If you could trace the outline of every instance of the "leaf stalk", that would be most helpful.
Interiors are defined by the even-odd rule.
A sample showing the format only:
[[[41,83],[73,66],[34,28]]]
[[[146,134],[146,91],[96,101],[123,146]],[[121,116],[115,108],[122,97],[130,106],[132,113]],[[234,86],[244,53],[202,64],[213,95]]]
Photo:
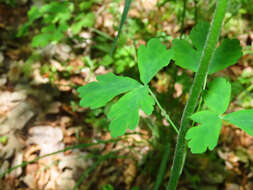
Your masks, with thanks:
[[[171,119],[170,117],[165,110],[160,104],[157,98],[153,92],[152,92],[150,88],[149,87],[149,91],[152,97],[155,101],[161,111],[161,115],[164,116],[173,128],[177,134],[179,134],[179,130],[178,129]]]

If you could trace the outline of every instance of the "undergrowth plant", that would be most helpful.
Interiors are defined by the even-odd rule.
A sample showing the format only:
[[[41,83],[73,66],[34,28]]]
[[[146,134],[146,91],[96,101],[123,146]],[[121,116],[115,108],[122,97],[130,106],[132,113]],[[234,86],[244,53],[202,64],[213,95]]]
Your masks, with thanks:
[[[32,39],[31,43],[32,47],[44,47],[50,43],[56,43],[61,41],[65,37],[65,33],[69,30],[73,35],[77,35],[81,30],[82,28],[93,27],[95,20],[95,16],[93,12],[89,12],[89,10],[94,3],[100,2],[100,0],[91,0],[79,2],[80,1],[76,1],[72,2],[63,0],[65,1],[51,1],[53,2],[43,4],[41,7],[35,5],[31,7],[28,13],[28,20],[25,24],[21,26],[18,32],[17,36],[20,37],[28,34],[29,29],[35,24],[33,23],[39,22],[42,26],[37,33]]]
[[[175,190],[177,186],[179,178],[182,172],[186,155],[186,150],[187,144],[192,153],[203,153],[208,150],[213,150],[217,145],[223,121],[236,126],[253,136],[253,109],[236,111],[231,113],[226,113],[229,105],[231,92],[231,86],[229,80],[221,77],[213,77],[214,79],[209,82],[207,76],[222,70],[236,63],[243,54],[238,39],[225,39],[217,46],[223,21],[227,7],[227,0],[218,0],[213,19],[210,26],[207,22],[199,22],[192,30],[189,36],[190,41],[183,39],[173,39],[172,46],[169,50],[156,38],[149,40],[146,46],[141,45],[138,50],[138,67],[140,75],[140,82],[129,77],[117,76],[112,73],[97,76],[97,81],[88,84],[79,88],[78,91],[81,98],[80,105],[84,107],[89,107],[93,109],[105,106],[109,102],[117,96],[122,95],[111,107],[107,115],[110,122],[109,129],[113,138],[124,134],[128,129],[133,130],[137,127],[139,120],[139,111],[140,109],[148,115],[152,114],[155,104],[161,109],[161,115],[165,117],[178,135],[177,141],[168,189]],[[149,84],[153,77],[163,68],[169,64],[173,59],[175,64],[183,68],[196,72],[187,103],[184,110],[181,120],[180,129],[176,126],[151,90]],[[156,184],[155,190],[160,187]],[[163,162],[161,167],[165,167]],[[202,106],[203,100],[205,104]]]

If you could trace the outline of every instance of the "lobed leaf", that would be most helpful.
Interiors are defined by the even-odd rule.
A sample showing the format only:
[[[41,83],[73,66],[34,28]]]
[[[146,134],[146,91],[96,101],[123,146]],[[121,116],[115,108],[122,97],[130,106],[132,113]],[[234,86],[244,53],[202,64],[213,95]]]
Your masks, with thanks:
[[[142,85],[133,79],[126,77],[117,76],[112,73],[108,73],[108,74],[98,76],[97,78],[98,82],[93,82],[86,85],[78,88],[79,95],[81,98],[80,105],[84,107],[89,107],[92,109],[104,106],[105,104],[111,100],[116,96],[122,93],[124,93],[139,87],[142,86]]]
[[[231,113],[226,115],[223,119],[228,122],[232,124],[237,126],[238,127],[243,130],[250,135],[253,136],[253,109],[249,109],[251,110],[242,110],[234,112]]]
[[[208,33],[209,27],[209,23],[205,22],[199,22],[191,31],[189,36],[192,41],[192,43],[198,50],[202,50],[204,47],[205,43]]]
[[[222,121],[216,113],[209,111],[201,111],[192,115],[191,118],[192,120],[197,122],[201,124],[197,126],[190,128],[187,132],[186,136],[186,140],[189,140],[188,146],[190,147],[192,153],[204,153],[207,149],[212,150],[215,148],[218,142],[220,132],[222,125]]]
[[[185,40],[174,39],[172,42],[173,56],[175,60],[175,64],[185,69],[187,69],[191,70],[195,72],[197,71],[198,64],[200,60],[200,52],[195,51],[192,47],[190,43],[189,43]]]
[[[141,80],[144,84],[148,84],[150,81],[156,74],[160,69],[168,65],[172,57],[172,50],[167,50],[165,45],[162,44],[158,38],[154,38],[154,39],[149,40],[146,47],[143,45],[140,46],[138,50],[138,66],[140,74],[140,78]]]
[[[209,24],[205,22],[199,22],[192,30],[190,34],[190,38],[192,42],[192,44],[185,40],[181,40],[175,39],[172,43],[172,47],[174,54],[175,63],[181,67],[187,69],[191,70],[195,72],[197,71],[202,51],[208,34]],[[242,49],[239,40],[235,39],[225,39],[221,44],[215,51],[211,61],[209,69],[208,74],[212,74],[216,72],[224,69],[236,63],[242,55]]]
[[[211,63],[209,69],[209,74],[212,74],[216,72],[224,69],[230,66],[235,64],[240,58],[242,55],[242,48],[241,48],[239,40],[235,39],[225,39],[221,44],[216,50],[211,61]]]
[[[225,112],[227,109],[230,101],[231,89],[231,84],[226,79],[219,77],[220,78],[215,78],[209,85],[208,91],[206,95],[204,97],[205,103],[209,109],[217,113],[217,114],[221,114]]]
[[[131,130],[135,129],[138,124],[139,118],[139,110],[140,108],[148,115],[152,113],[153,109],[153,107],[155,103],[153,99],[149,94],[148,89],[148,87],[144,86],[137,88],[129,92],[125,95],[116,103],[111,107],[110,111],[107,116],[111,121],[109,128],[111,132],[111,137],[116,137],[124,134],[125,133],[127,128],[131,129]]]

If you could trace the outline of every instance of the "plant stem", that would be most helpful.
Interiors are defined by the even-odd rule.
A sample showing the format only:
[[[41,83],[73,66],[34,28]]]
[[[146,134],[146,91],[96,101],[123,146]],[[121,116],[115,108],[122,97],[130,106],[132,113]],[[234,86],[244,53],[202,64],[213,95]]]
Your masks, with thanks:
[[[168,144],[166,145],[164,145],[164,147],[162,159],[159,169],[155,184],[153,190],[159,190],[159,188],[162,182],[167,166],[167,161],[169,157],[170,152],[171,148],[170,150],[170,145]]]
[[[187,0],[183,0],[183,11],[181,16],[181,20],[180,35],[180,39],[182,37],[184,29],[184,23],[185,19],[186,9]]]
[[[124,23],[126,20],[128,13],[129,10],[132,2],[132,0],[125,0],[124,7],[124,8],[121,19],[119,27],[117,36],[116,37],[113,42],[112,47],[110,54],[112,56],[117,44],[117,42],[120,36]]]
[[[176,126],[173,122],[170,117],[166,112],[164,108],[163,109],[159,102],[157,98],[153,92],[152,92],[150,88],[149,87],[149,91],[151,95],[155,101],[161,111],[161,115],[164,116],[171,125],[178,135],[179,133],[179,132]]]
[[[182,116],[180,128],[176,146],[170,178],[168,186],[168,190],[176,190],[179,178],[182,172],[187,151],[186,150],[186,142],[185,137],[188,130],[190,126],[190,121],[189,117],[193,114],[197,104],[198,104],[198,100],[203,88],[204,82],[205,84],[205,79],[208,73],[208,68],[212,57],[219,39],[223,21],[227,7],[227,0],[218,0],[216,8],[214,15],[204,48],[202,52],[200,61],[197,72],[195,76],[190,92],[189,98],[186,105]]]

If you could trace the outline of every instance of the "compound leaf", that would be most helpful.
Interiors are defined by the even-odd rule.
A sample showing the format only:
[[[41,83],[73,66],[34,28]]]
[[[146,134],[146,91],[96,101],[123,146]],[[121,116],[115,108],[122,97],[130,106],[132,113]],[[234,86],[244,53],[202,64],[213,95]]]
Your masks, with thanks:
[[[249,109],[251,110],[242,110],[234,112],[231,113],[226,115],[223,119],[228,122],[232,124],[237,126],[238,127],[243,130],[250,135],[253,136],[253,109]]]
[[[227,109],[230,101],[231,89],[231,84],[226,79],[219,77],[220,78],[216,78],[210,83],[207,94],[204,96],[205,102],[209,109],[217,113],[217,114],[221,114],[225,112]]]
[[[192,120],[197,122],[201,124],[188,130],[186,135],[186,139],[189,140],[188,146],[190,147],[192,153],[204,153],[207,149],[212,150],[215,148],[218,142],[220,132],[222,125],[222,121],[218,116],[216,113],[209,111],[201,111],[192,115],[191,118]]]
[[[154,103],[155,103],[153,99],[148,93],[148,87],[144,86],[137,88],[129,92],[125,95],[116,103],[111,107],[110,111],[107,116],[111,121],[109,128],[111,132],[111,137],[116,137],[124,134],[125,133],[127,128],[131,129],[131,130],[135,129],[138,124],[139,118],[139,111],[140,107],[146,114],[151,114],[153,110]]]
[[[138,66],[140,74],[140,78],[141,80],[144,84],[148,84],[150,81],[156,74],[160,69],[168,65],[172,57],[172,50],[167,50],[165,45],[162,44],[158,38],[154,38],[154,39],[149,40],[146,47],[143,45],[140,46],[138,50]]]
[[[142,86],[142,85],[133,79],[126,77],[117,76],[112,73],[108,73],[108,74],[98,76],[97,78],[98,82],[94,82],[87,84],[84,86],[78,88],[79,96],[82,98],[80,102],[80,105],[84,107],[89,107],[92,109],[97,108],[103,106],[109,101],[119,94],[127,92],[135,88]]]
[[[173,40],[172,47],[174,54],[175,63],[181,67],[196,72],[199,64],[201,53],[204,47],[205,42],[208,34],[209,24],[205,22],[199,22],[192,30],[190,34],[190,38],[192,42],[192,44],[185,40],[179,40],[177,39]],[[225,39],[221,44],[215,51],[211,61],[208,73],[211,74],[224,69],[236,63],[242,55],[242,49],[240,45],[239,40],[235,39]]]

